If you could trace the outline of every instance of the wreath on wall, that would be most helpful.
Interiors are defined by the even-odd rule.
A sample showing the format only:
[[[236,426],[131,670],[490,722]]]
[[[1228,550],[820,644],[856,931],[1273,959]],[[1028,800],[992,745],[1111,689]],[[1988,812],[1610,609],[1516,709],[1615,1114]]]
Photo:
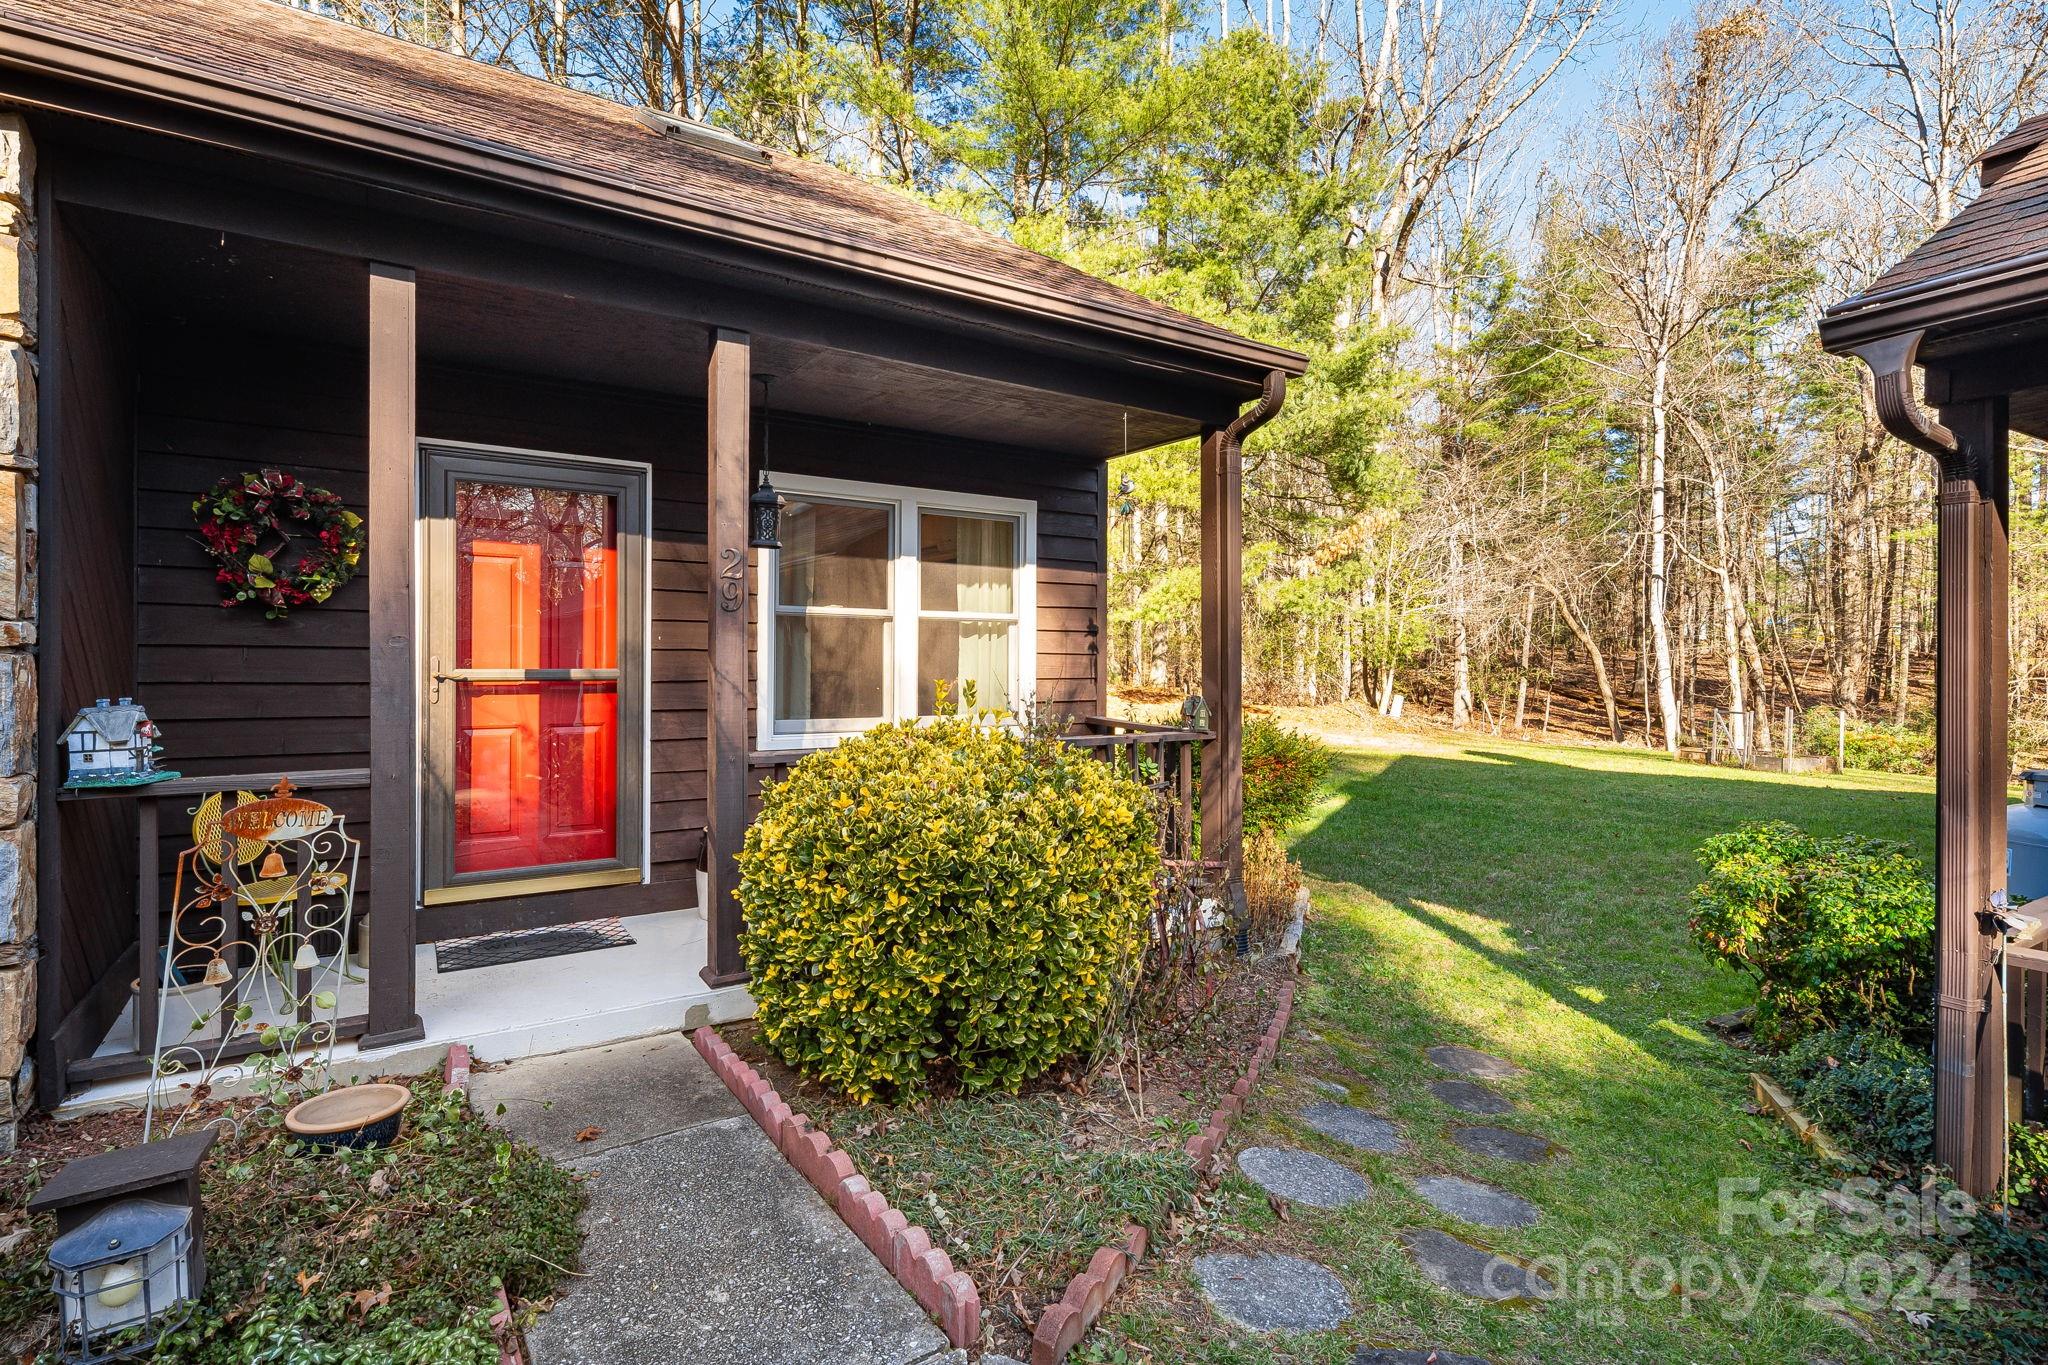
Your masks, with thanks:
[[[283,619],[293,607],[322,603],[356,574],[366,541],[362,518],[346,508],[337,494],[308,485],[289,473],[269,468],[257,473],[225,476],[192,505],[203,545],[215,564],[222,608],[260,604],[267,619]]]

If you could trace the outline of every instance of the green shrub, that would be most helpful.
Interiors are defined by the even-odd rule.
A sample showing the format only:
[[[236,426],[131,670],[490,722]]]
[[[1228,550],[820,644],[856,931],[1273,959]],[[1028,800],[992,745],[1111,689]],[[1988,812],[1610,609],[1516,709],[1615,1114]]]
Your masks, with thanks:
[[[1900,844],[1850,835],[1817,839],[1784,822],[1751,824],[1705,841],[1696,854],[1708,876],[1693,892],[1690,925],[1695,941],[1708,953],[1754,974],[1759,987],[1755,1034],[1766,1047],[1783,1047],[1812,1031],[1843,1026],[1925,1037],[1933,972],[1934,889],[1929,874]]]
[[[1311,811],[1330,764],[1331,749],[1318,738],[1284,727],[1267,716],[1247,715],[1243,730],[1243,820],[1246,833],[1261,830],[1284,832],[1300,824]]]
[[[1016,1088],[1064,1057],[1089,1047],[1135,970],[1160,865],[1150,793],[1081,750],[948,716],[933,722],[889,724],[807,757],[768,791],[739,858],[745,927],[740,939],[763,1040],[787,1062],[860,1100],[917,1095],[937,1078],[969,1092]]]
[[[1838,734],[1838,711],[1831,707],[1816,707],[1805,712],[1801,719],[1802,747],[1809,752],[1831,755],[1836,754],[1839,742],[1847,767],[1860,770],[1922,775],[1934,771],[1935,737],[1931,726],[1875,723],[1849,718],[1845,733]]]
[[[1933,1070],[1928,1050],[1883,1032],[1840,1029],[1808,1035],[1772,1062],[1772,1069],[1806,1114],[1831,1136],[1864,1152],[1911,1170],[1933,1159]]]

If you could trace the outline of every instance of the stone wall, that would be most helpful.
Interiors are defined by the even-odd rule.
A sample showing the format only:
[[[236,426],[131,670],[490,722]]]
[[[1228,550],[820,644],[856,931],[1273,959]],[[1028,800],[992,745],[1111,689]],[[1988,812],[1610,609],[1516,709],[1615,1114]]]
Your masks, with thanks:
[[[22,116],[0,109],[0,1156],[14,1151],[18,1123],[32,1103],[35,1089],[30,1042],[36,1026],[37,924],[35,827],[34,823],[37,720],[35,645],[36,592],[37,318],[38,289],[34,146]]]

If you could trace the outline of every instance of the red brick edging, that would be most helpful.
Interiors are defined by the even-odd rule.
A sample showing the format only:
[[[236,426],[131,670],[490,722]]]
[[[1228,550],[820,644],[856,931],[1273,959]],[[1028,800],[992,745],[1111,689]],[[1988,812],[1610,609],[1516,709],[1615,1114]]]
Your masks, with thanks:
[[[516,1332],[512,1331],[512,1314],[509,1301],[502,1287],[494,1289],[498,1307],[489,1320],[489,1324],[501,1347],[500,1365],[526,1365],[521,1342]],[[467,1106],[471,1074],[471,1053],[464,1043],[451,1043],[444,1066],[444,1083],[447,1090],[460,1093]]]
[[[694,1045],[784,1156],[809,1182],[888,1271],[941,1326],[951,1346],[966,1347],[979,1341],[981,1307],[977,1288],[966,1273],[955,1268],[944,1250],[933,1245],[925,1228],[912,1224],[857,1172],[850,1157],[805,1115],[791,1110],[771,1084],[732,1050],[714,1027],[706,1025],[692,1032]]]
[[[1084,1270],[1070,1281],[1060,1299],[1043,1312],[1032,1340],[1030,1365],[1059,1365],[1094,1325],[1111,1297],[1148,1248],[1148,1233],[1142,1225],[1133,1222],[1126,1224],[1121,1240],[1099,1247]],[[1263,1068],[1272,1061],[1291,1016],[1296,984],[1290,980],[1282,986],[1277,1010],[1244,1073],[1214,1112],[1202,1132],[1188,1139],[1183,1148],[1199,1172],[1205,1170],[1218,1154],[1233,1123],[1241,1116]]]

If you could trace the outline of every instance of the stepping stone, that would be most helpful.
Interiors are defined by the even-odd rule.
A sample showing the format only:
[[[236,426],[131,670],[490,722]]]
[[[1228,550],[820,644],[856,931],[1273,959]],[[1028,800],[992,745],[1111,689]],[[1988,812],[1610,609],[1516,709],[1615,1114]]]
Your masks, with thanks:
[[[1501,1080],[1525,1074],[1522,1068],[1501,1058],[1461,1045],[1438,1045],[1427,1049],[1426,1055],[1429,1061],[1442,1069],[1488,1080]]]
[[[1406,1145],[1391,1120],[1346,1104],[1319,1102],[1302,1109],[1300,1117],[1315,1131],[1358,1149],[1381,1154],[1395,1154],[1405,1150]]]
[[[1341,1099],[1348,1099],[1350,1095],[1350,1088],[1340,1083],[1317,1077],[1309,1077],[1308,1082],[1312,1087],[1325,1094]]]
[[[1250,1147],[1237,1154],[1237,1164],[1244,1175],[1275,1196],[1317,1208],[1334,1209],[1367,1199],[1373,1193],[1369,1180],[1320,1154],[1292,1148]]]
[[[1353,1315],[1349,1294],[1334,1274],[1315,1263],[1292,1256],[1265,1254],[1247,1256],[1231,1253],[1214,1253],[1195,1257],[1192,1271],[1205,1296],[1220,1315],[1235,1325],[1258,1332],[1286,1331],[1295,1333],[1330,1330]]]
[[[1482,1358],[1448,1352],[1438,1348],[1417,1350],[1413,1349],[1360,1348],[1351,1365],[1492,1365]],[[984,1357],[984,1365],[992,1358]]]
[[[1514,1262],[1433,1228],[1414,1228],[1398,1234],[1425,1277],[1439,1287],[1472,1298],[1499,1303],[1511,1303],[1552,1297],[1558,1292],[1549,1281]]]
[[[1440,1211],[1467,1222],[1491,1228],[1518,1228],[1533,1225],[1540,1218],[1540,1210],[1533,1204],[1509,1192],[1490,1185],[1456,1176],[1442,1175],[1416,1178],[1413,1183],[1417,1194]]]
[[[1514,1102],[1483,1085],[1471,1080],[1444,1080],[1430,1083],[1428,1090],[1435,1098],[1449,1106],[1471,1115],[1490,1116],[1511,1112],[1515,1107]]]
[[[1551,1143],[1544,1139],[1515,1131],[1491,1126],[1476,1125],[1456,1127],[1449,1132],[1452,1141],[1468,1152],[1497,1159],[1534,1164],[1549,1160],[1556,1153]]]

